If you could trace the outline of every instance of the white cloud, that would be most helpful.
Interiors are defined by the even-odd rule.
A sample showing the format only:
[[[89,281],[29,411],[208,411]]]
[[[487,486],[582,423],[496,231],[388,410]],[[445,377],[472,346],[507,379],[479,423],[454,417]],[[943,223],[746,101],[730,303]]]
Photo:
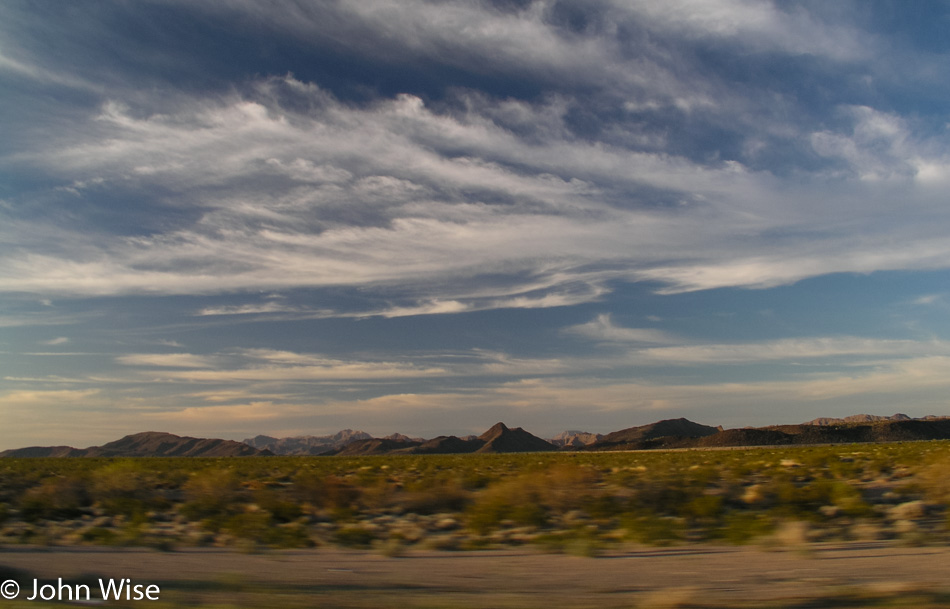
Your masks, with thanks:
[[[217,358],[210,356],[205,356],[186,353],[156,354],[141,353],[118,356],[115,360],[120,364],[128,366],[186,368],[214,368],[217,364]]]
[[[374,379],[405,379],[444,376],[447,371],[437,366],[424,366],[411,363],[363,360],[343,360],[316,354],[308,354],[266,349],[248,349],[231,355],[199,356],[188,354],[136,354],[121,356],[116,360],[124,365],[158,368],[163,370],[150,370],[147,374],[156,375],[165,380],[217,383],[228,382],[295,382]],[[168,370],[164,368],[182,368],[182,370]]]
[[[640,351],[637,356],[660,362],[686,364],[726,364],[746,362],[750,363],[780,360],[801,360],[836,357],[894,358],[935,354],[950,354],[950,343],[942,341],[928,341],[870,339],[846,336],[776,340],[750,343],[726,344],[707,344],[650,348]]]
[[[613,323],[610,314],[600,314],[592,321],[582,324],[566,328],[565,332],[581,336],[590,339],[610,343],[651,344],[662,344],[682,342],[661,330],[646,328],[629,328],[617,326]]]
[[[59,337],[45,341],[42,341],[41,344],[49,346],[54,346],[66,344],[70,342],[70,339],[67,337]]]
[[[607,344],[623,345],[628,351],[624,358],[613,357],[614,365],[698,365],[772,362],[782,360],[802,361],[815,359],[844,358],[871,365],[881,361],[898,362],[903,358],[912,358],[950,356],[950,342],[936,339],[928,340],[882,339],[851,336],[830,336],[795,338],[729,343],[701,343],[671,335],[660,330],[622,327],[614,324],[610,314],[600,314],[593,321],[565,328],[563,332]],[[587,358],[587,363],[595,368],[604,365],[598,359]],[[572,364],[581,368],[583,359]]]
[[[153,236],[90,240],[76,234],[56,241],[73,246],[69,259],[35,250],[10,254],[0,274],[2,289],[67,294],[194,293],[291,287],[407,282],[421,285],[421,303],[460,301],[459,311],[482,307],[431,289],[433,280],[519,273],[534,283],[587,285],[586,290],[533,295],[531,284],[501,291],[480,285],[496,306],[544,307],[596,300],[605,290],[584,280],[587,263],[615,265],[614,277],[629,275],[622,267],[661,257],[701,223],[707,226],[705,242],[717,240],[717,227],[705,218],[676,217],[661,209],[620,209],[608,203],[593,183],[602,182],[608,189],[644,186],[703,190],[716,199],[729,191],[740,201],[759,189],[754,176],[740,177],[731,166],[709,169],[678,158],[570,141],[530,143],[480,117],[458,118],[437,114],[407,96],[365,110],[344,107],[316,91],[326,107],[315,115],[297,115],[256,102],[234,100],[224,105],[201,105],[178,114],[135,118],[120,106],[106,106],[100,119],[109,138],[59,147],[40,156],[21,155],[21,159],[74,173],[111,173],[111,180],[173,185],[206,213],[191,226]],[[296,188],[256,193],[237,190],[230,196],[207,199],[191,189],[224,185],[270,169],[278,157],[293,159],[287,163],[335,168],[311,177],[326,180],[305,191]],[[450,158],[432,148],[466,149],[468,155]],[[369,224],[343,220],[354,206]],[[269,81],[268,88],[301,85],[290,79]],[[355,158],[368,175],[360,177],[340,165],[356,165]],[[153,168],[146,176],[136,170],[145,164]],[[506,202],[486,203],[482,197]]]
[[[567,75],[586,84],[607,82],[606,103],[641,113],[678,108],[712,130],[739,120],[752,148],[804,139],[829,163],[824,169],[783,178],[701,149],[673,152],[660,121],[652,128],[607,123],[603,134],[582,136],[571,129],[572,115],[586,104],[563,88],[536,102],[499,98],[468,91],[429,105],[409,93],[358,105],[341,102],[318,87],[290,76],[263,78],[230,95],[154,102],[150,110],[118,100],[104,104],[98,117],[73,132],[36,139],[35,147],[7,158],[12,165],[43,169],[83,197],[111,189],[142,194],[142,215],[187,209],[186,219],[133,235],[90,234],[36,221],[0,227],[0,238],[11,246],[0,255],[0,291],[54,295],[193,294],[336,286],[401,290],[389,305],[369,311],[334,311],[268,303],[206,307],[201,315],[398,316],[454,313],[487,309],[567,306],[600,300],[612,281],[652,281],[669,293],[725,287],[770,287],[825,273],[947,268],[942,184],[950,175],[942,134],[921,137],[910,119],[862,105],[841,106],[849,127],[812,131],[776,121],[768,102],[752,98],[679,57],[672,41],[714,39],[754,51],[820,55],[839,62],[866,58],[875,41],[805,11],[768,2],[679,0],[661,9],[651,2],[601,3],[589,10],[595,23],[576,33],[558,25],[551,3],[535,2],[523,10],[494,10],[480,3],[407,1],[341,2],[318,9],[288,2],[281,11],[235,0],[200,9],[243,13],[306,39],[336,40],[377,58],[385,48],[394,63],[423,56],[476,70],[492,57],[492,73],[531,74],[547,82],[562,82]],[[621,44],[616,23],[628,22],[663,39],[641,55]]]
[[[306,311],[298,307],[276,302],[267,302],[259,304],[235,305],[225,306],[207,307],[197,312],[197,316],[249,315],[256,314],[291,313],[298,313]]]
[[[43,326],[68,325],[75,324],[81,321],[80,316],[68,315],[52,315],[44,313],[23,313],[19,314],[6,314],[0,315],[0,328],[5,327],[20,327]]]
[[[256,425],[269,420],[282,419],[290,417],[298,417],[312,411],[312,406],[285,404],[278,404],[268,401],[257,401],[244,404],[189,407],[177,410],[172,409],[159,412],[149,412],[142,415],[143,423],[157,421],[168,423],[176,423],[191,426],[198,424],[214,424],[224,420],[234,423],[250,423]]]
[[[411,306],[397,306],[382,310],[366,313],[355,314],[354,316],[366,317],[375,316],[390,318],[422,315],[437,314],[458,313],[473,310],[473,307],[465,304],[456,300],[433,300]]]
[[[100,84],[78,77],[74,74],[45,67],[28,59],[17,59],[4,52],[4,48],[0,48],[0,73],[4,72],[36,81],[42,83],[62,86],[101,94],[104,88]]]
[[[780,51],[794,55],[803,54],[822,56],[841,61],[851,61],[868,58],[871,54],[871,39],[845,24],[828,24],[815,19],[802,7],[787,6],[772,1],[750,0],[677,0],[660,4],[647,0],[615,2],[620,11],[627,10],[648,21],[653,28],[683,33],[691,37],[727,39],[760,51]]]
[[[30,408],[34,406],[74,406],[83,407],[88,399],[99,395],[99,389],[87,389],[85,390],[17,390],[0,394],[0,405],[9,408]]]

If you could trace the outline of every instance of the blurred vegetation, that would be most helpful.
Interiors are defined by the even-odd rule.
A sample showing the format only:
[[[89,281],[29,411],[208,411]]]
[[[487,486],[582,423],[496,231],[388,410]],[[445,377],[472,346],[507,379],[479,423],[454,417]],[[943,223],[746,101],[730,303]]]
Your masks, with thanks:
[[[482,455],[417,455],[347,458],[330,457],[83,459],[0,459],[0,543],[101,544],[147,545],[167,549],[180,545],[227,545],[255,550],[271,547],[306,547],[323,544],[373,548],[392,556],[412,547],[458,549],[530,544],[546,551],[594,555],[622,543],[667,544],[686,542],[748,543],[794,537],[802,542],[866,538],[947,541],[950,494],[950,442],[907,443],[714,450]]]

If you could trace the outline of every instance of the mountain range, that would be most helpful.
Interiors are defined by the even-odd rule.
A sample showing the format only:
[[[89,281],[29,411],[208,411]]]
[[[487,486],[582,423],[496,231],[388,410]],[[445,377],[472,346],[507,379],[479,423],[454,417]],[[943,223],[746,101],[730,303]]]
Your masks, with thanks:
[[[695,423],[684,418],[670,419],[628,428],[603,435],[579,431],[566,431],[549,441],[535,436],[521,428],[510,428],[499,422],[479,436],[441,436],[428,440],[396,434],[377,439],[364,432],[347,429],[329,436],[301,436],[282,438],[260,435],[241,442],[227,440],[184,437],[162,432],[145,432],[131,435],[107,444],[81,449],[65,446],[19,448],[0,452],[0,457],[216,457],[291,455],[331,455],[348,456],[402,454],[441,454],[543,452],[562,450],[605,451],[813,444],[904,441],[950,439],[950,418],[934,416],[914,418],[899,413],[891,416],[858,415],[842,418],[819,418],[802,424],[728,429]]]
[[[259,450],[244,443],[229,440],[186,437],[160,432],[143,432],[123,437],[116,441],[102,445],[81,449],[65,446],[43,447],[28,447],[0,452],[0,457],[224,457],[247,456],[266,456],[275,454],[266,450]]]

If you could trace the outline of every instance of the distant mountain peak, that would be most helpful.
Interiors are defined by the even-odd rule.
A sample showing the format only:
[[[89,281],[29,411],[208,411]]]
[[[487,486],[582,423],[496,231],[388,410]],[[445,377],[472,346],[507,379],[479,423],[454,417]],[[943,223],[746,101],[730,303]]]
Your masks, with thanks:
[[[557,450],[557,447],[549,442],[531,434],[520,427],[513,429],[508,428],[504,423],[498,422],[477,439],[485,444],[476,451],[477,453],[537,452]]]
[[[511,430],[502,422],[498,422],[478,437],[480,439],[487,442],[494,438],[499,436],[504,433]]]
[[[638,445],[664,437],[697,438],[713,435],[721,431],[720,427],[714,427],[697,423],[681,417],[676,419],[668,419],[645,425],[633,427],[607,434],[591,446],[601,447],[610,446]]]

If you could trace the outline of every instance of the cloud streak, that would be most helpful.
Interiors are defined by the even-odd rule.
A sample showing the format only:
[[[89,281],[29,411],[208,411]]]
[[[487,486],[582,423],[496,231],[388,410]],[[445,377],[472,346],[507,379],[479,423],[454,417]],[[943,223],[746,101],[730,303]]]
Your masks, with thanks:
[[[684,158],[565,139],[529,144],[483,114],[438,114],[415,97],[403,96],[365,109],[348,107],[314,86],[287,77],[258,83],[266,95],[293,94],[320,106],[315,112],[293,113],[276,102],[238,100],[180,108],[177,114],[138,118],[119,105],[107,105],[97,120],[104,126],[98,138],[19,157],[21,163],[44,165],[74,177],[96,175],[106,184],[127,184],[146,193],[169,183],[200,213],[194,222],[177,229],[139,236],[117,235],[93,241],[74,233],[70,258],[15,249],[5,256],[0,289],[62,295],[187,294],[349,285],[414,285],[416,303],[381,315],[458,312],[493,307],[545,307],[589,301],[604,293],[602,279],[659,281],[670,292],[732,286],[769,287],[824,273],[946,267],[948,250],[932,221],[939,212],[925,195],[908,203],[924,214],[920,223],[905,216],[898,226],[876,226],[892,212],[864,217],[862,232],[843,234],[856,220],[839,223],[833,218],[850,214],[860,185],[815,209],[806,192],[777,194],[775,177],[729,162],[704,166]],[[615,203],[642,188],[658,189],[679,200],[676,209]],[[561,295],[530,294],[535,286],[525,282],[506,299],[488,276],[519,273]],[[894,137],[901,126],[861,111],[859,129]],[[901,139],[901,153],[912,164],[934,168],[944,161]],[[823,152],[851,159],[853,146],[833,143],[835,135],[815,134]],[[489,298],[478,303],[451,286],[454,277],[467,277]],[[259,308],[208,308],[215,314],[281,312],[273,302]],[[876,243],[876,230],[916,234],[905,242]],[[563,288],[572,284],[586,285],[586,295],[565,298]],[[793,230],[800,236],[769,243],[766,234]],[[268,190],[248,187],[252,175]],[[823,255],[801,255],[805,245]]]

